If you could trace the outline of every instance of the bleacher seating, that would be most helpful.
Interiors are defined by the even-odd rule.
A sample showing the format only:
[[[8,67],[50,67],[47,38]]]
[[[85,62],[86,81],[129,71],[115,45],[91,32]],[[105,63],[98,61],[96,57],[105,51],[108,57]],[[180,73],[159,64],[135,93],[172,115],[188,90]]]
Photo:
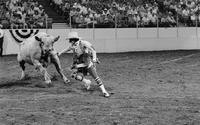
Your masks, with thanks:
[[[6,1],[4,0],[1,5],[1,10],[3,10],[1,16],[3,15],[3,17],[0,17],[1,21],[1,23],[6,23],[2,25],[4,25],[4,28],[18,29],[31,28],[45,28],[48,17],[48,16],[44,10],[43,6],[39,4],[38,3],[36,0],[8,0]]]
[[[17,23],[17,26],[13,25],[17,21],[8,15],[13,15],[18,12],[13,11],[14,14],[10,14],[9,7],[6,3],[11,0],[0,0],[0,8],[3,4],[3,9],[1,9],[6,11],[0,11],[0,20],[9,21],[11,28],[42,28],[48,26],[47,28],[51,28],[51,23],[66,23],[71,26],[75,28],[88,28],[92,27],[101,28],[112,28],[117,27],[121,28],[136,27],[165,27],[188,26],[200,26],[200,0],[16,0],[21,2],[30,1],[36,4],[36,7],[43,5],[44,13],[41,17],[45,17],[46,20],[44,22],[44,18],[39,21],[33,18],[34,16],[28,16],[27,20],[21,24],[26,24],[25,26]],[[48,22],[48,24],[44,23]],[[34,23],[37,22],[37,24]]]
[[[150,27],[154,27],[158,25],[161,27],[172,27],[177,26],[178,23],[181,26],[195,26],[197,19],[195,18],[199,17],[200,4],[199,0],[97,0],[57,0],[51,0],[51,5],[52,3],[53,8],[59,11],[58,13],[64,13],[67,18],[71,15],[71,22],[73,27],[90,27],[92,22],[97,27]],[[183,15],[188,14],[189,15]]]

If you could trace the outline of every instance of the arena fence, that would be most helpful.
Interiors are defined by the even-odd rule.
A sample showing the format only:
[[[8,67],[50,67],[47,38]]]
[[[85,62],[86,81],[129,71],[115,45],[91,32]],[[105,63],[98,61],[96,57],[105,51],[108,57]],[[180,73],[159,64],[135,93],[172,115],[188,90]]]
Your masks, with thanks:
[[[173,21],[168,21],[164,22],[160,20],[162,20],[162,16],[161,18],[160,15],[157,15],[157,17],[155,20],[155,22],[150,21],[147,23],[141,21],[143,20],[136,20],[132,22],[130,22],[126,20],[120,20],[116,18],[116,16],[115,15],[111,21],[106,21],[108,20],[104,19],[104,22],[99,23],[98,20],[93,17],[90,22],[77,22],[74,16],[71,16],[67,18],[65,18],[65,23],[67,28],[68,27],[70,29],[75,28],[79,28],[83,29],[88,28],[126,28],[158,28],[162,27],[167,28],[171,27],[175,28],[188,27],[199,27],[200,25],[200,13],[199,15],[195,15],[192,20],[189,15],[187,18],[177,14],[172,16],[173,17]],[[52,18],[50,18],[45,16],[43,21],[42,22],[38,20],[34,21],[33,22],[31,17],[30,20],[27,16],[26,20],[28,20],[24,23],[20,23],[15,25],[10,24],[9,21],[4,20],[0,18],[1,21],[6,29],[33,29],[37,28],[41,29],[52,29],[52,24],[57,22]],[[64,19],[64,14],[63,17]],[[56,17],[59,18],[61,17]]]
[[[194,27],[180,27],[178,28],[101,28],[95,29],[97,28],[91,29],[40,29],[30,30],[32,29],[26,30],[5,30],[4,43],[4,49],[3,54],[5,55],[12,54],[16,54],[19,49],[18,43],[29,37],[30,37],[38,32],[46,32],[55,36],[59,35],[61,36],[59,40],[55,45],[55,49],[59,52],[70,44],[66,41],[67,34],[71,31],[77,31],[82,38],[91,42],[99,53],[113,53],[117,52],[140,51],[149,51],[172,50],[178,50],[199,49],[200,47],[199,38],[200,40],[200,28]]]

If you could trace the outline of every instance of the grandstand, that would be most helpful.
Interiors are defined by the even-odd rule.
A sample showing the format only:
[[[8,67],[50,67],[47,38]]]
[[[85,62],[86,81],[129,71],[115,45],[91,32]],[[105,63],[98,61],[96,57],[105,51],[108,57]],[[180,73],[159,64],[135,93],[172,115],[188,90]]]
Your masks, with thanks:
[[[99,28],[112,28],[116,27],[120,28],[139,27],[165,27],[188,26],[199,26],[200,18],[199,14],[200,12],[200,2],[197,0],[101,0],[95,1],[97,0],[0,0],[1,13],[0,20],[5,26],[5,28],[12,28],[16,29],[27,28],[66,28],[70,27],[75,28],[90,28],[94,27]],[[41,9],[42,13],[34,12]],[[29,7],[33,10],[25,9],[23,8]],[[19,9],[14,11],[13,7]]]
[[[49,1],[47,0],[39,0],[41,1],[37,1],[44,7],[44,9],[46,12],[48,16],[49,17],[47,22],[49,22],[49,25],[53,25],[48,27],[50,27],[58,29],[65,28],[69,27],[67,26],[67,22],[65,16],[61,14],[58,13],[60,12],[56,10],[52,4],[50,0]]]

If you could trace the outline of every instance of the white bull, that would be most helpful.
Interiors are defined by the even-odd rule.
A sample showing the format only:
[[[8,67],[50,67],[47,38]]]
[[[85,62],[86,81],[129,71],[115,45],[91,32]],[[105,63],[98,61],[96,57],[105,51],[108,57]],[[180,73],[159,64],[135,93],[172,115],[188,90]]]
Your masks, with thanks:
[[[58,72],[61,76],[63,79],[65,83],[69,83],[69,81],[65,75],[63,73],[61,66],[60,61],[58,57],[57,52],[54,50],[53,45],[60,37],[61,36],[55,37],[53,37],[53,36],[46,33],[40,32],[39,33],[32,37],[27,39],[20,44],[20,50],[17,57],[19,63],[22,70],[21,79],[24,79],[25,77],[25,63],[27,63],[31,65],[34,65],[36,68],[38,70],[44,74],[45,81],[48,85],[51,83],[51,79],[49,74],[48,74],[46,69],[48,65],[48,64],[53,63],[55,66]]]

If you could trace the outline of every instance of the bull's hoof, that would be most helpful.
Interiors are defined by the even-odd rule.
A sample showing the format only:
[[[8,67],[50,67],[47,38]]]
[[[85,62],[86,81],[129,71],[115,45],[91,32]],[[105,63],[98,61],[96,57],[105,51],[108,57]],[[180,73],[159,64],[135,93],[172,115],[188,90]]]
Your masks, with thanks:
[[[22,77],[18,80],[22,81],[25,80],[25,77]]]
[[[50,84],[46,84],[48,88],[55,86],[51,83]]]
[[[51,80],[46,80],[45,83],[47,84],[51,84]]]
[[[51,80],[46,80],[45,83],[46,83],[46,87],[53,87],[53,83],[52,85]]]
[[[22,81],[31,79],[31,77],[26,74],[25,75],[20,77],[21,82]]]

